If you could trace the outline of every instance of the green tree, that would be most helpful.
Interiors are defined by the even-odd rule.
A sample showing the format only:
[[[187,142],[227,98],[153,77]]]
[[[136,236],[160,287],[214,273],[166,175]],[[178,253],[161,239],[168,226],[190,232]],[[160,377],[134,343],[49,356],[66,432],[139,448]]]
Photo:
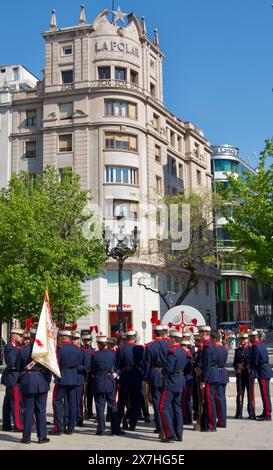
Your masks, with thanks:
[[[225,215],[228,221],[226,227],[234,241],[235,247],[235,254],[242,260],[244,268],[250,273],[254,273],[258,280],[266,284],[273,283],[273,164],[268,164],[268,159],[273,156],[273,141],[269,139],[265,141],[265,148],[261,153],[256,173],[245,172],[242,178],[236,178],[233,176],[228,176],[229,186],[224,195],[225,200],[232,204],[232,212],[226,211]]]
[[[53,318],[62,324],[66,321],[71,321],[87,314],[90,309],[85,302],[81,284],[87,276],[95,277],[105,260],[105,250],[102,239],[91,238],[96,227],[92,218],[92,214],[85,210],[91,198],[88,192],[81,190],[78,176],[67,169],[61,179],[56,169],[49,167],[42,174],[34,178],[26,173],[12,176],[9,186],[0,192],[0,319],[7,322],[11,317],[23,319],[30,315],[37,317],[40,312],[44,289],[48,285],[50,296]]]
[[[149,253],[152,256],[156,254],[161,258],[162,264],[169,268],[169,272],[176,278],[176,289],[172,291],[168,291],[165,289],[155,289],[146,285],[143,279],[138,280],[138,284],[143,286],[147,290],[158,293],[168,309],[174,306],[181,305],[191,291],[197,284],[200,276],[211,275],[218,279],[218,272],[215,268],[216,259],[215,256],[215,241],[213,231],[213,214],[221,199],[209,189],[197,192],[189,192],[165,197],[164,202],[170,215],[172,206],[177,208],[177,217],[170,217],[169,224],[168,237],[164,240],[158,241],[154,243]],[[177,227],[178,231],[182,233],[182,237],[186,235],[183,231],[187,232],[188,246],[181,250],[173,250],[173,243],[174,241],[171,229],[172,225]],[[182,207],[189,208],[189,223],[187,227],[183,226]]]

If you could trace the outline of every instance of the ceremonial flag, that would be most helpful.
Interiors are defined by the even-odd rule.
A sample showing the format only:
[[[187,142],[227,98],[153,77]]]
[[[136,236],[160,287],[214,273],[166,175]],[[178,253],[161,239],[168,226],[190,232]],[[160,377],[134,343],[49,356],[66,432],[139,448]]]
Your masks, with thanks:
[[[53,329],[53,325],[51,311],[50,307],[48,289],[45,292],[43,306],[39,320],[38,326],[32,353],[32,359],[39,363],[47,368],[57,376],[61,377],[59,366],[56,353],[56,341]]]

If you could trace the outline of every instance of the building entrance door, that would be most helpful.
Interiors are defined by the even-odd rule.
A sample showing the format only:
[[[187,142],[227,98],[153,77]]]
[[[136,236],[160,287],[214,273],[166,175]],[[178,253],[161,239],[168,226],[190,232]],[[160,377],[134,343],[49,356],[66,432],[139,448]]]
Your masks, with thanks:
[[[109,314],[109,327],[108,332],[111,338],[112,337],[113,337],[115,332],[120,330],[119,319],[121,315],[122,318],[122,328],[125,332],[129,327],[129,326],[132,322],[132,311],[124,311],[120,314],[119,312],[115,311],[110,311]]]

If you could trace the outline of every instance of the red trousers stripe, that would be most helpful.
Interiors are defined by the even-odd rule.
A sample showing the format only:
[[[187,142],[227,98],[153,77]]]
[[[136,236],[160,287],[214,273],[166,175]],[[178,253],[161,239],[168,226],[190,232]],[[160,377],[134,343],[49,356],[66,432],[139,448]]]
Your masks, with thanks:
[[[207,402],[208,411],[209,427],[211,429],[213,429],[214,426],[213,421],[213,416],[211,400],[210,391],[210,385],[208,384],[207,383],[205,387]]]
[[[218,422],[219,426],[222,426],[222,422],[221,411],[220,404],[216,391],[215,393],[215,398],[217,414]]]
[[[165,433],[167,439],[168,438],[170,437],[170,433],[167,422],[166,417],[164,413],[164,412],[163,408],[166,397],[167,392],[165,389],[162,393],[161,399],[160,402],[160,412],[162,420]]]
[[[262,387],[263,395],[265,406],[265,411],[266,417],[270,417],[271,415],[269,403],[268,397],[266,384],[266,380],[264,379],[260,379],[260,380]]]
[[[20,402],[18,385],[15,385],[13,390],[14,396],[14,403],[15,421],[15,425],[17,429],[22,430],[20,419]]]

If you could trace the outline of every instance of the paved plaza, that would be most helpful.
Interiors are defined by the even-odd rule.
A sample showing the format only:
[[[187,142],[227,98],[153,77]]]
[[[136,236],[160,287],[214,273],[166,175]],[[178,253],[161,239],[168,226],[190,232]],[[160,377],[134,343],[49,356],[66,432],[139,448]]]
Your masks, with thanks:
[[[112,436],[110,432],[109,427],[105,436],[101,437],[95,435],[96,427],[95,420],[85,421],[85,428],[77,428],[73,435],[50,436],[50,443],[41,446],[37,444],[37,437],[34,431],[32,435],[32,441],[30,445],[24,445],[20,443],[21,434],[16,433],[0,431],[0,450],[64,450],[88,450],[92,451],[103,450],[145,450],[149,451],[154,450],[212,450],[234,450],[238,449],[261,450],[273,450],[273,422],[262,422],[245,420],[234,420],[233,417],[235,413],[235,397],[228,397],[228,416],[230,417],[227,429],[220,429],[215,433],[201,433],[193,431],[193,426],[185,426],[184,437],[184,441],[179,443],[172,443],[166,444],[159,442],[157,435],[153,433],[154,423],[146,423],[140,421],[135,432],[126,432],[125,436]],[[259,396],[256,401],[257,405],[257,414],[261,413],[262,407]],[[48,421],[52,421],[52,410],[49,405]],[[0,403],[2,407],[4,392],[0,390]],[[51,395],[47,403],[51,404]],[[247,416],[246,409],[243,413]]]

